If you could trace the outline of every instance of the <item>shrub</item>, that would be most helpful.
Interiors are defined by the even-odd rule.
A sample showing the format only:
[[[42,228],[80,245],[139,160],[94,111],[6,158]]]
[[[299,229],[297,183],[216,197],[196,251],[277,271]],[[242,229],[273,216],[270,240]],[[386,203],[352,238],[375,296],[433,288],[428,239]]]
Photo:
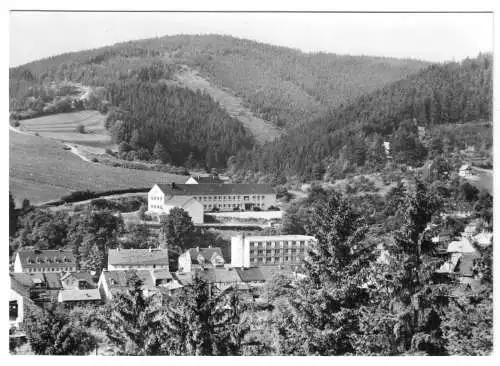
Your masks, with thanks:
[[[272,205],[273,206],[269,206],[268,210],[271,211],[279,211],[281,210],[277,207]]]
[[[97,158],[93,157],[91,160],[92,162],[97,163],[99,162]]]

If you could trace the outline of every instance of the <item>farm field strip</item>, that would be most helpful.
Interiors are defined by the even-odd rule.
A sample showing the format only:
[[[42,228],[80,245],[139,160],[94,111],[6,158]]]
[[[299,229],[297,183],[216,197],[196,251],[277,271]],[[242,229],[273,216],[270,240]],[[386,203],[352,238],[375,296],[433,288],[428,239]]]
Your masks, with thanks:
[[[183,183],[186,178],[182,176],[153,171],[145,171],[115,167],[85,162],[71,152],[63,149],[63,144],[39,137],[10,132],[10,150],[9,163],[10,189],[17,201],[27,198],[36,204],[58,199],[63,195],[80,190],[90,190],[98,192],[115,189],[136,188],[142,188],[149,187],[158,182],[170,182]]]

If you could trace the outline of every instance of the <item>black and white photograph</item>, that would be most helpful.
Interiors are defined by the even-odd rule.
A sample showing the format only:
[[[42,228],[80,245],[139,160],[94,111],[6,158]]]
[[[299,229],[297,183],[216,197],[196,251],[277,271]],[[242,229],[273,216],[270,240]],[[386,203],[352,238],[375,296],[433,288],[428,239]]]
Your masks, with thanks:
[[[26,356],[356,356],[408,356],[485,356],[479,362],[491,360],[494,353],[493,304],[493,127],[494,9],[475,11],[283,11],[191,10],[45,10],[41,9],[8,10],[8,130],[9,248],[9,358],[14,363]]]

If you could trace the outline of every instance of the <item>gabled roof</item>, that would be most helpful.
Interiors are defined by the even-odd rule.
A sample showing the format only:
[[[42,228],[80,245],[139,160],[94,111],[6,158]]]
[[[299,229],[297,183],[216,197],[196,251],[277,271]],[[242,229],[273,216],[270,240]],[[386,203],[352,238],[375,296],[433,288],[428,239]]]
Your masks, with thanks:
[[[271,186],[264,184],[225,184],[221,183],[215,184],[177,184],[158,184],[158,186],[166,196],[167,195],[177,196],[182,195],[186,196],[201,195],[209,195],[250,194],[275,194]]]
[[[174,272],[176,273],[171,273],[174,279],[180,284],[184,286],[189,285],[191,285],[193,281],[193,273],[191,272]]]
[[[178,207],[185,207],[193,201],[193,202],[197,202],[194,198],[190,197],[182,196],[171,196],[165,200],[165,205],[173,206]]]
[[[188,250],[191,259],[191,263],[194,264],[200,264],[197,258],[201,255],[203,257],[206,262],[211,262],[212,259],[214,255],[218,255],[219,256],[223,259],[222,250],[218,247],[210,247],[206,248],[192,248]]]
[[[171,279],[173,278],[170,272],[166,269],[156,269],[152,271],[152,275],[154,279]]]
[[[447,250],[448,253],[469,253],[469,254],[478,252],[476,250],[467,238],[463,238],[459,241],[454,241],[450,243],[449,244]]]
[[[237,272],[243,282],[262,282],[266,281],[266,277],[264,275],[258,267],[251,267],[249,268],[234,268]]]
[[[60,291],[58,296],[59,302],[76,301],[92,301],[101,300],[101,296],[99,290],[100,289],[86,289],[84,290],[70,289],[68,290],[64,290]]]
[[[228,283],[243,282],[238,274],[238,272],[231,268],[227,269],[217,268],[210,268],[196,271],[194,274],[203,280],[209,283]]]
[[[112,271],[103,271],[102,274],[107,285],[110,290],[117,289],[124,289],[128,288],[128,281],[133,272],[143,281],[143,288],[154,288],[154,283],[150,270],[132,270],[128,271],[120,270],[114,270]]]
[[[154,265],[152,264],[161,265],[169,265],[168,250],[164,249],[154,249],[110,249],[108,253],[108,263],[112,265]]]
[[[10,285],[11,289],[15,291],[24,297],[29,297],[29,292],[30,288],[34,286],[31,276],[27,273],[10,273]]]
[[[74,267],[76,264],[76,260],[72,251],[73,250],[20,250],[18,253],[23,268],[57,268]]]

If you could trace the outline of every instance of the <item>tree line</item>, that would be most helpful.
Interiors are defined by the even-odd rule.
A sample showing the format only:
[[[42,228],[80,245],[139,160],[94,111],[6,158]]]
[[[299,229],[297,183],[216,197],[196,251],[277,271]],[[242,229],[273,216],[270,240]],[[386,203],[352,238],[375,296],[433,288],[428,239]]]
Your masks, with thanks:
[[[334,171],[347,170],[351,167],[373,166],[386,163],[386,156],[383,145],[384,141],[390,142],[396,161],[415,166],[421,165],[427,156],[427,150],[419,137],[418,127],[433,129],[438,126],[463,122],[492,121],[492,54],[483,54],[474,59],[467,59],[460,63],[449,63],[441,65],[433,65],[417,74],[360,97],[350,104],[334,109],[311,123],[290,130],[280,138],[261,147],[256,147],[252,150],[241,150],[233,160],[233,171],[251,171],[274,176],[278,172],[287,176],[297,176],[305,180],[314,178],[313,170],[316,164],[322,164],[324,169]],[[447,141],[453,148],[461,146],[452,139]],[[483,142],[488,145],[488,140]]]

